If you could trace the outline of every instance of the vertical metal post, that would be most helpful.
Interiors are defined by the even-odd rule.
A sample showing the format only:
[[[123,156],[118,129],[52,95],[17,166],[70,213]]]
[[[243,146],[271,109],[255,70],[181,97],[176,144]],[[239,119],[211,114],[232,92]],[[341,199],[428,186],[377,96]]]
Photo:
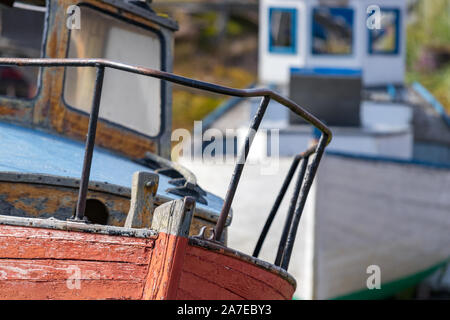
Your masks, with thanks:
[[[305,180],[301,189],[300,194],[299,202],[296,208],[291,226],[290,227],[289,233],[283,255],[281,267],[287,271],[290,260],[295,240],[298,227],[300,220],[307,198],[310,189],[312,184],[327,142],[327,139],[324,134],[322,134],[318,143],[317,150],[313,160],[306,175]]]
[[[104,66],[97,66],[96,73],[96,77],[93,97],[92,104],[92,108],[90,116],[86,141],[84,159],[79,192],[76,209],[75,220],[82,220],[84,216],[86,204],[86,200],[93,153],[95,142],[95,138],[99,112],[102,88],[104,76]]]
[[[279,244],[275,261],[275,266],[280,266],[280,265],[284,251],[285,245],[293,217],[297,202],[298,202],[299,194],[301,189],[307,166],[309,157],[305,157],[301,159],[299,173],[298,171],[298,176],[291,199],[286,219],[281,238]]]
[[[294,158],[280,190],[268,216],[266,222],[260,235],[256,245],[253,253],[253,257],[258,257],[263,244],[273,221],[281,203],[288,188],[291,182],[293,176],[297,168],[301,158],[301,155],[296,155]]]
[[[242,149],[233,173],[227,192],[221,212],[215,228],[214,234],[214,238],[216,241],[220,241],[227,217],[240,179],[248,154],[251,145],[255,134],[258,129],[268,105],[270,101],[270,96],[264,96],[259,107],[257,112],[253,119],[251,124]]]

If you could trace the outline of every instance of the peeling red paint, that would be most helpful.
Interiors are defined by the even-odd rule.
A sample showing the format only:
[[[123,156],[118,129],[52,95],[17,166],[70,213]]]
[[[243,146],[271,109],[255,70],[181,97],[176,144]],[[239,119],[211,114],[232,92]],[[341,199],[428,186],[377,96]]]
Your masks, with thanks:
[[[192,245],[187,238],[167,234],[160,232],[156,239],[139,238],[28,227],[0,225],[0,299],[291,299],[295,287],[281,276],[246,261],[222,253],[216,250],[210,250]],[[78,283],[80,288],[74,288],[73,283]]]

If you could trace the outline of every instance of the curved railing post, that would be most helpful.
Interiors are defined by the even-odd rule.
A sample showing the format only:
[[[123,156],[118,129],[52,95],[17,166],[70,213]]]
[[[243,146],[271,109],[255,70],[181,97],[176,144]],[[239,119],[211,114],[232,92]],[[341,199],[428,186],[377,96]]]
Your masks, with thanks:
[[[293,219],[290,226],[288,235],[281,262],[281,267],[287,271],[289,264],[298,228],[299,224],[307,198],[307,196],[314,180],[318,167],[320,161],[324,151],[326,144],[326,137],[322,134],[317,145],[316,151],[305,175],[303,183],[301,188],[297,206],[296,206],[294,214]]]
[[[86,206],[86,200],[88,188],[91,167],[96,133],[101,96],[104,76],[104,66],[97,66],[95,84],[91,110],[86,141],[82,173],[81,176],[79,192],[76,209],[75,220],[83,220]]]
[[[302,157],[300,161],[300,167],[295,185],[291,199],[284,227],[279,244],[275,261],[275,266],[280,266],[281,261],[283,256],[288,235],[291,225],[297,203],[305,174],[306,170],[308,164],[309,156]]]
[[[264,96],[258,109],[253,119],[246,137],[240,154],[231,179],[224,201],[221,212],[214,231],[214,238],[217,242],[220,240],[231,206],[245,163],[254,137],[257,131],[270,101],[270,97]]]
[[[266,237],[275,217],[280,205],[291,182],[293,176],[296,170],[301,159],[301,154],[294,157],[288,172],[285,177],[285,179],[275,201],[267,218],[264,226],[261,232],[256,245],[253,253],[253,257],[258,257],[261,250]]]

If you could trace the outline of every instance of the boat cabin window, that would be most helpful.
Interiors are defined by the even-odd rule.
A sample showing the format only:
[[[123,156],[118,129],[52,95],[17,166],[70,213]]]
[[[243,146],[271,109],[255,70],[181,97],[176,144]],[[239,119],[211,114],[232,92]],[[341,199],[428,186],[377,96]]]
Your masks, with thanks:
[[[353,51],[353,38],[354,34],[353,30],[354,20],[354,13],[353,9],[347,8],[333,8],[322,6],[324,7],[317,7],[313,9],[312,30],[312,54],[317,55],[350,55]]]
[[[68,52],[68,58],[102,58],[127,64],[141,66],[161,70],[161,41],[157,34],[152,30],[129,23],[86,6],[80,6],[81,18],[80,29],[71,29],[70,34],[70,40]],[[161,81],[157,79],[106,68],[103,85],[99,116],[103,119],[148,136],[157,136],[161,129],[162,104],[161,93]],[[68,67],[65,74],[64,99],[69,106],[83,112],[90,112],[96,74],[95,68],[83,68]]]
[[[276,53],[280,53],[295,54],[297,50],[296,45],[297,14],[297,10],[294,8],[269,8],[269,52]]]
[[[31,5],[15,1],[12,7],[0,5],[0,57],[40,58],[45,19],[45,7]],[[39,67],[33,67],[0,66],[0,95],[17,98],[32,98],[37,94],[38,88]]]
[[[381,29],[369,29],[369,54],[398,54],[399,48],[400,15],[400,11],[397,9],[383,9],[382,7],[381,12]]]

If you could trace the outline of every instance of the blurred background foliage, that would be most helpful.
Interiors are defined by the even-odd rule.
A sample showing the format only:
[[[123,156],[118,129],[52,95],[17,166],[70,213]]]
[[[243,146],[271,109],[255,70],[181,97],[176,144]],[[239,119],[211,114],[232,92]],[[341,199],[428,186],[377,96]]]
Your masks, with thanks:
[[[442,104],[446,109],[449,114],[450,110],[450,0],[418,0],[410,2],[407,32],[407,72],[406,79],[407,83],[418,81],[428,89]]]
[[[172,1],[154,1],[153,7],[159,12],[164,12],[177,21],[180,29],[175,33],[174,72],[181,75],[222,85],[240,88],[247,87],[256,81],[257,69],[258,2],[254,0],[241,1],[251,6],[228,6],[225,1]],[[192,129],[194,120],[200,120],[229,97],[219,95],[215,95],[197,90],[191,90],[175,85],[173,92],[173,129],[180,128]]]
[[[153,5],[158,12],[164,12],[179,22],[180,29],[175,36],[174,65],[174,72],[189,77],[234,87],[244,88],[257,81],[258,35],[258,0],[227,1],[223,0],[155,0]],[[443,105],[450,113],[450,0],[407,0],[409,8],[407,34],[407,67],[406,83],[417,81],[426,87]],[[175,86],[173,94],[173,129],[180,128],[192,129],[194,120],[200,120],[228,98],[220,95],[203,94],[197,90],[189,90]]]

